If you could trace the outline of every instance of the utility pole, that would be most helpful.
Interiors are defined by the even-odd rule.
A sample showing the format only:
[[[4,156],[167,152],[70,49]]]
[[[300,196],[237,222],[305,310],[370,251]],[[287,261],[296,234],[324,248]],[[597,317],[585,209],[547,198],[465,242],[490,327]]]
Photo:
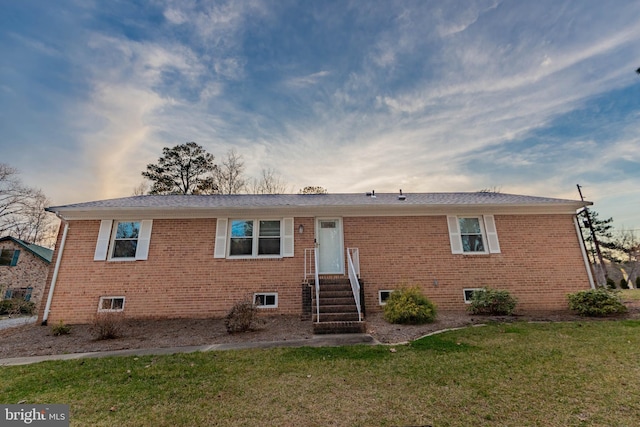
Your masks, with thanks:
[[[603,275],[604,279],[604,283],[599,283],[600,286],[606,286],[606,282],[608,278],[608,276],[606,268],[600,248],[599,244],[589,213],[587,206],[585,205],[583,211],[585,215],[587,226],[590,232],[595,250],[598,259],[599,267],[601,273],[597,275],[599,280]],[[580,195],[582,201],[584,202],[584,198],[581,190],[581,186],[577,183],[577,188]]]

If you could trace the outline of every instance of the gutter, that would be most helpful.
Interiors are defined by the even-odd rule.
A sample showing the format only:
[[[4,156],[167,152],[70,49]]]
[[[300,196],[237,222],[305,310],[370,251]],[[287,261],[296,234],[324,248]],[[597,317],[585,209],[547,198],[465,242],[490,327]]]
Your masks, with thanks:
[[[585,247],[585,243],[581,233],[579,223],[578,225],[577,214],[574,218],[574,223],[577,235],[579,242],[579,244],[585,265],[591,289],[596,289],[594,279],[592,274],[591,267],[586,251]]]
[[[56,214],[61,220],[65,224],[56,262],[50,286],[43,318],[41,325],[46,327],[54,292],[57,279],[62,256],[68,232],[69,224],[64,218],[57,214]]]

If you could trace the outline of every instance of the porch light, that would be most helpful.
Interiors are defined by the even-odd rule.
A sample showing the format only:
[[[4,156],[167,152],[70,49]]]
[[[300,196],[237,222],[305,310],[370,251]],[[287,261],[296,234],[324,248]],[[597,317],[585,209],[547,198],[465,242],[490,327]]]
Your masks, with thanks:
[[[299,233],[302,234],[304,232],[304,228],[303,224],[300,224],[298,228]]]

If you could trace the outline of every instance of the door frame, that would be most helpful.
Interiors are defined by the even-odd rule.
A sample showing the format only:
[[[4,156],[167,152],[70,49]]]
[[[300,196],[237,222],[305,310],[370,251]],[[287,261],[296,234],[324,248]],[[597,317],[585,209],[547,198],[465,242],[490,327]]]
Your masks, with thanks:
[[[316,232],[315,239],[318,252],[319,261],[318,266],[318,274],[330,275],[333,274],[345,274],[344,245],[343,222],[342,217],[315,217],[315,228]],[[321,221],[336,221],[338,228],[339,240],[338,244],[340,248],[335,248],[339,253],[340,267],[339,271],[322,271],[321,268],[322,263],[320,262],[321,254],[319,249],[320,243],[321,245],[320,239]]]

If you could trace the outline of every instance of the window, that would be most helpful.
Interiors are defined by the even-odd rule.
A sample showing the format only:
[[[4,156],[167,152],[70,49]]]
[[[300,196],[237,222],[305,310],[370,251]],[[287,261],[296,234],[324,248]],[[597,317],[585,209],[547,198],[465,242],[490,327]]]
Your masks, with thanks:
[[[480,216],[448,216],[447,220],[452,253],[457,254],[479,254],[500,253],[500,248],[493,214]]]
[[[229,256],[281,256],[281,220],[231,220],[229,251]]]
[[[11,249],[2,249],[0,252],[0,266],[16,266],[18,259],[20,251]]]
[[[100,225],[94,257],[95,261],[111,260],[116,261],[146,260],[148,256],[150,242],[152,229],[152,220],[117,221],[109,220],[103,220]]]
[[[480,223],[480,218],[476,217],[470,217],[466,218],[458,218],[461,238],[464,253],[471,252],[482,253],[486,252],[483,239],[483,235]]]
[[[379,304],[382,305],[386,305],[386,303],[388,299],[393,291],[394,290],[379,290]]]
[[[98,312],[114,312],[123,311],[124,307],[125,297],[101,297],[99,303]]]
[[[277,308],[278,304],[278,293],[255,293],[254,296],[254,304],[261,308]]]
[[[112,246],[111,258],[135,258],[140,230],[140,222],[115,222],[114,238]]]
[[[480,288],[468,288],[463,290],[464,301],[466,304],[470,304],[473,296],[474,292],[483,292],[484,290]]]

